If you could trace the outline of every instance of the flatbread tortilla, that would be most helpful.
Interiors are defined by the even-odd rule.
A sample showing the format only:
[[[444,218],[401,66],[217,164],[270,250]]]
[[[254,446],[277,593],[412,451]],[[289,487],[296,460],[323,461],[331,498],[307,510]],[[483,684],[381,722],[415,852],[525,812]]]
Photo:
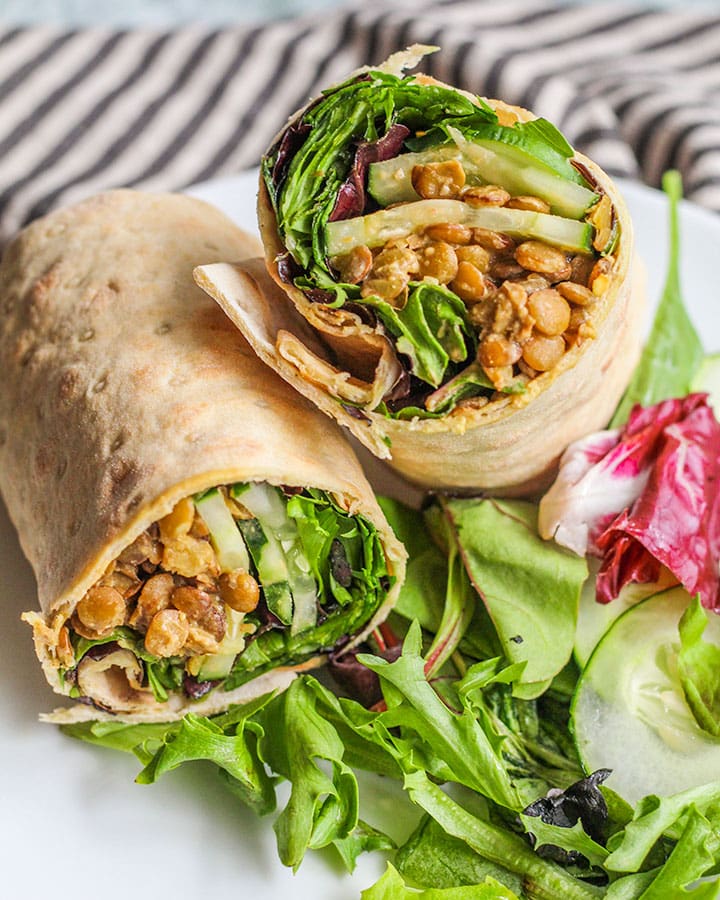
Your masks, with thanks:
[[[58,680],[58,635],[80,599],[127,546],[186,497],[214,486],[250,481],[324,489],[347,511],[364,515],[381,533],[389,570],[396,580],[383,605],[363,633],[384,617],[397,596],[404,572],[404,551],[387,524],[355,456],[337,427],[263,365],[227,317],[192,281],[196,264],[258,255],[259,245],[212,206],[186,196],[114,191],[51,214],[30,225],[8,246],[0,265],[0,364],[5,382],[0,397],[0,486],[24,551],[36,574],[40,612],[28,614],[34,633],[36,649],[50,684],[61,694],[70,690]],[[161,705],[150,692],[131,691],[119,678],[113,710],[148,721],[179,717],[185,710],[216,711],[239,697],[287,684],[288,672],[267,675],[254,690],[245,685],[236,696],[215,690],[199,705],[180,695]]]

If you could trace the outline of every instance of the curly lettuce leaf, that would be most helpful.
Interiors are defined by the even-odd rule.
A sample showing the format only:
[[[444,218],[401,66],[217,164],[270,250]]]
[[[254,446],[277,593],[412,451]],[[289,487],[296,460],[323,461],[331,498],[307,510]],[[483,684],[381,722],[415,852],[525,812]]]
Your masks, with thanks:
[[[449,710],[426,679],[419,627],[413,624],[407,634],[401,655],[396,662],[390,663],[378,657],[363,655],[357,658],[379,676],[388,708],[382,715],[382,721],[387,728],[400,726],[411,731],[447,764],[448,777],[490,798],[501,806],[512,809],[520,809],[520,801],[506,769],[500,751],[501,739],[496,735],[487,733],[469,709],[458,714]]]
[[[520,897],[525,897],[522,878],[499,864],[488,861],[473,850],[463,841],[446,833],[431,817],[425,816],[415,831],[396,854],[395,865],[404,878],[415,884],[433,888],[448,888],[480,884],[489,876],[507,887]]]
[[[482,857],[522,876],[524,881],[533,885],[534,896],[550,899],[561,897],[565,900],[596,900],[604,893],[601,889],[579,881],[559,866],[538,856],[522,838],[510,831],[473,815],[448,796],[441,788],[431,782],[425,772],[416,771],[405,775],[405,786],[412,800],[434,819],[446,833],[461,840]]]
[[[324,847],[338,840],[346,840],[358,826],[358,786],[356,777],[344,760],[344,746],[333,726],[317,714],[317,696],[296,681],[267,708],[262,716],[264,739],[260,746],[261,758],[274,771],[291,783],[290,799],[274,824],[280,858],[284,864],[297,870],[307,849]],[[322,763],[329,763],[329,772]],[[282,735],[282,740],[276,740],[276,735]]]
[[[353,872],[356,867],[358,858],[362,853],[377,851],[390,851],[395,849],[397,845],[394,840],[384,833],[359,819],[358,824],[352,832],[344,837],[338,837],[333,840],[333,845],[339,854],[348,872]]]
[[[680,648],[678,655],[678,668],[680,680],[687,703],[700,727],[716,737],[720,737],[720,649],[717,645],[704,641],[702,637],[708,623],[708,618],[697,595],[683,614],[679,624]]]
[[[389,863],[387,870],[378,882],[361,893],[361,900],[418,900],[519,900],[515,893],[488,875],[483,882],[474,885],[448,888],[416,890],[406,885],[401,874]]]

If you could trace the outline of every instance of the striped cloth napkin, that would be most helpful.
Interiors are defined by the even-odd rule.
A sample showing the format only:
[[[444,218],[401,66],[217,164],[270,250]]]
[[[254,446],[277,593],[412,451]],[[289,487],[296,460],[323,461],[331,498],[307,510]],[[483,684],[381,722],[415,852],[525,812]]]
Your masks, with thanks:
[[[172,190],[254,166],[286,117],[322,87],[340,79],[359,65],[379,62],[394,51],[417,41],[441,46],[443,51],[425,59],[424,71],[471,91],[527,107],[557,124],[573,143],[613,174],[634,176],[656,186],[665,168],[680,168],[688,197],[720,212],[720,15],[697,10],[656,11],[613,3],[566,6],[541,0],[403,0],[391,3],[366,2],[330,12],[257,26],[237,25],[217,30],[195,25],[170,31],[89,29],[67,30],[46,27],[0,28],[0,241],[6,241],[17,228],[50,209],[109,187],[128,186],[153,190]]]

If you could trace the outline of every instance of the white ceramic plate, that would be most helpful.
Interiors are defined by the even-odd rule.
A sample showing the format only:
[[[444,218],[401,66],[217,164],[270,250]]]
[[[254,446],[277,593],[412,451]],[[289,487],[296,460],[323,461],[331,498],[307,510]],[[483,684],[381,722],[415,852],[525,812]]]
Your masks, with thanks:
[[[378,878],[385,866],[379,856],[364,856],[353,876],[345,875],[332,850],[308,854],[296,876],[282,866],[277,857],[271,819],[258,819],[227,792],[209,765],[187,765],[149,788],[132,783],[140,767],[134,757],[76,742],[62,735],[55,727],[38,724],[37,713],[56,706],[56,698],[44,680],[33,652],[29,628],[18,621],[21,611],[35,607],[35,582],[4,509],[0,503],[0,659],[3,663],[0,702],[0,817],[1,896],[21,900],[58,896],[82,900],[139,900],[149,898],[221,900],[244,897],[338,900],[355,897]],[[720,351],[720,308],[717,301],[715,265],[720,244],[720,218],[686,203],[682,210],[683,263],[682,276],[687,304],[708,351]],[[650,300],[655,303],[661,289],[666,259],[666,206],[660,193],[627,182],[623,187],[633,215],[640,252],[648,267]],[[219,206],[246,228],[254,231],[256,172],[197,186],[190,192]],[[398,786],[376,779],[363,779],[364,817],[402,839],[413,828],[414,821],[397,821]]]

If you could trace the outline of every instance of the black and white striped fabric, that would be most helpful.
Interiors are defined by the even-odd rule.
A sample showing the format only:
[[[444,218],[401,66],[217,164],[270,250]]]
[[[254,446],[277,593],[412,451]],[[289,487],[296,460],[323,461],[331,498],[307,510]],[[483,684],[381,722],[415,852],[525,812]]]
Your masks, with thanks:
[[[376,62],[414,42],[440,45],[443,51],[425,59],[424,71],[471,91],[528,107],[558,124],[572,142],[612,173],[635,177],[656,186],[664,169],[675,166],[683,172],[687,197],[720,212],[720,15],[694,10],[658,11],[609,3],[565,7],[542,0],[404,0],[392,3],[364,3],[300,19],[211,30],[197,25],[172,31],[63,30],[33,27],[0,30],[0,240],[7,240],[18,227],[50,209],[109,187],[126,186],[169,191],[253,166],[287,116],[319,90],[361,65]]]

